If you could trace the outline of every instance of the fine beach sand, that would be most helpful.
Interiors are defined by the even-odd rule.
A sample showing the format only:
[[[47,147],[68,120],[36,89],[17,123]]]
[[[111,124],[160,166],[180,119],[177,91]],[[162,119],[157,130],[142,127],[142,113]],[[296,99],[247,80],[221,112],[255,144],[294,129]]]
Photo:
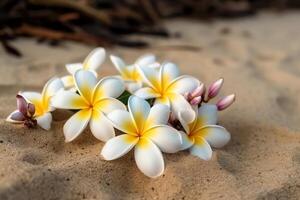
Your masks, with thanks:
[[[194,21],[178,20],[168,21],[167,26],[171,31],[181,33],[181,38],[164,39],[154,38],[149,39],[153,47],[143,50],[130,49],[117,47],[107,50],[125,58],[128,62],[132,62],[139,55],[150,52],[157,54],[160,60],[168,60],[176,62],[184,73],[193,75],[208,84],[220,77],[225,77],[225,84],[221,94],[237,94],[237,100],[233,106],[219,114],[219,124],[226,127],[232,135],[232,139],[228,145],[221,149],[215,150],[211,161],[204,161],[192,156],[187,152],[165,155],[166,168],[164,175],[156,179],[147,178],[137,169],[132,152],[118,160],[109,162],[101,160],[99,153],[103,145],[92,136],[88,129],[73,143],[65,143],[62,128],[65,121],[71,114],[67,112],[55,111],[51,130],[47,132],[40,129],[28,129],[5,122],[5,117],[16,108],[15,94],[20,90],[41,90],[44,83],[51,77],[55,75],[61,76],[67,73],[63,64],[81,61],[93,47],[72,43],[66,43],[56,48],[38,44],[34,40],[24,39],[13,42],[24,54],[23,58],[16,59],[8,55],[0,48],[0,199],[39,199],[167,199],[300,199],[300,193],[300,42],[299,13],[292,12],[279,14],[263,13],[254,17],[227,21],[219,20],[209,24]],[[108,59],[99,71],[100,76],[115,74],[116,71]],[[177,47],[184,44],[186,48]],[[193,49],[190,45],[198,47]]]

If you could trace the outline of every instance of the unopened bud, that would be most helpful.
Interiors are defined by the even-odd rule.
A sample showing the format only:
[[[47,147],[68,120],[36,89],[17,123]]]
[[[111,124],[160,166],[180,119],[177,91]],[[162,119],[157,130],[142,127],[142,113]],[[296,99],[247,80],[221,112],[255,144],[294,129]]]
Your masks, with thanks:
[[[212,84],[210,86],[208,90],[208,97],[209,99],[213,98],[218,95],[219,92],[223,84],[224,80],[222,77],[221,79],[220,79],[216,81]]]
[[[219,111],[223,110],[229,107],[235,100],[235,95],[233,94],[226,96],[219,100],[216,105]]]
[[[204,84],[202,82],[191,94],[192,98],[199,97],[197,96],[202,96],[205,90]]]
[[[194,98],[190,101],[191,106],[192,105],[199,105],[201,103],[202,97],[200,96],[198,96]]]

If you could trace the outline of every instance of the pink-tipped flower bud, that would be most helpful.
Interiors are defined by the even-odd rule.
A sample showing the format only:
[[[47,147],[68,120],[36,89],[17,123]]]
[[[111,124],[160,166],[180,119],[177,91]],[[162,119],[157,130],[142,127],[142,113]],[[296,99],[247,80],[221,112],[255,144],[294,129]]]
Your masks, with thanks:
[[[191,105],[199,105],[201,103],[202,99],[202,97],[200,96],[196,96],[198,97],[193,98],[190,102]]]
[[[235,100],[235,95],[233,94],[226,96],[222,98],[218,101],[216,105],[219,111],[223,110],[229,107]]]
[[[205,88],[203,83],[201,83],[191,94],[192,98],[193,98],[197,97],[202,96],[205,91]]]
[[[219,92],[223,84],[224,80],[222,77],[221,79],[219,79],[210,85],[209,89],[208,90],[208,97],[209,99],[213,98],[218,95]]]

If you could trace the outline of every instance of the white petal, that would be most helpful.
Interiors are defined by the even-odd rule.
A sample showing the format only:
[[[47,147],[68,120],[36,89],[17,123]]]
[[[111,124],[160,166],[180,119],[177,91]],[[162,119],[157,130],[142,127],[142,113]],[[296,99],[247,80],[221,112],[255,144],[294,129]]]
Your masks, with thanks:
[[[90,70],[95,70],[99,68],[102,63],[104,62],[106,53],[105,52],[104,48],[102,48],[98,47],[100,48],[95,48],[86,58],[83,63],[83,68],[87,70],[92,69]]]
[[[116,77],[108,77],[101,79],[96,86],[94,90],[93,98],[94,102],[95,102],[105,97],[111,97],[116,98],[118,97],[124,92],[125,88],[124,84],[122,80]]]
[[[110,58],[113,64],[119,72],[121,74],[122,74],[126,71],[125,67],[126,69],[126,64],[124,62],[121,58],[114,55],[110,55]]]
[[[160,74],[159,70],[145,66],[138,66],[138,69],[144,81],[147,85],[153,88],[158,89],[160,90],[161,84]]]
[[[202,118],[203,120],[204,125],[215,125],[217,122],[217,113],[218,111],[216,105],[209,104],[205,104],[201,106],[198,111],[198,116]]]
[[[135,145],[138,141],[139,140],[138,137],[136,137],[126,134],[122,134],[122,135],[112,138],[106,142],[102,149],[101,153],[102,157],[106,160],[113,160],[121,157],[130,151]]]
[[[141,88],[136,91],[135,91],[134,95],[135,95],[141,98],[145,99],[149,99],[158,97],[159,94],[155,92],[152,88],[148,87],[145,87]]]
[[[115,110],[107,115],[107,118],[112,122],[114,127],[119,130],[120,130],[125,133],[131,134],[132,135],[136,135],[136,129],[133,121],[132,120],[131,116],[130,116],[129,112],[128,112],[124,110]]]
[[[152,127],[156,125],[166,125],[168,121],[170,113],[170,108],[168,106],[161,104],[155,104],[150,110],[150,112],[147,119],[146,124],[146,125],[148,128]]]
[[[159,62],[156,62],[149,64],[148,67],[154,68],[158,70],[160,69],[161,65]]]
[[[163,63],[160,69],[161,70],[162,82],[164,86],[168,86],[171,82],[172,81],[180,75],[180,72],[177,66],[173,63],[167,62],[168,63]]]
[[[142,87],[142,83],[140,82],[129,81],[125,81],[125,86],[128,91],[132,94],[135,94],[133,93]]]
[[[21,95],[27,100],[34,104],[36,104],[34,103],[42,100],[42,95],[40,93],[36,92],[21,92]]]
[[[181,150],[184,150],[190,148],[192,145],[193,147],[194,141],[194,139],[193,138],[189,138],[187,134],[181,131],[179,131],[181,135],[182,139],[182,143]]]
[[[71,75],[75,74],[76,71],[80,69],[83,69],[83,67],[82,63],[75,63],[71,64],[66,64],[66,68],[70,74],[73,74]]]
[[[138,132],[142,131],[144,127],[144,125],[148,117],[150,110],[150,106],[148,102],[136,96],[130,96],[128,102],[128,108],[130,115],[131,113],[132,120],[135,123],[136,129]]]
[[[75,93],[77,93],[77,88],[75,87],[71,88],[67,91],[69,91]],[[74,84],[74,86],[75,86],[75,85]]]
[[[42,128],[46,130],[50,130],[51,127],[52,117],[51,113],[45,113],[45,114],[36,118],[37,122],[38,125]]]
[[[58,91],[63,89],[64,87],[63,83],[59,78],[53,77],[55,78],[50,79],[45,85],[42,92],[42,96],[43,98],[44,104],[47,104],[49,100],[49,98],[50,98],[55,95]]]
[[[193,121],[195,117],[195,113],[190,111],[188,108],[188,110],[184,109],[186,110],[180,110],[178,115],[178,119],[183,127],[187,134],[189,134],[191,130],[190,129],[190,124],[192,123],[188,123]]]
[[[74,114],[65,124],[63,128],[64,133],[65,137],[65,142],[70,142],[80,135],[82,132],[86,127],[91,117],[91,113],[92,113],[91,109],[84,109],[86,110],[81,110]]]
[[[87,108],[89,107],[85,100],[79,95],[73,92],[69,91],[60,91],[51,99],[51,103],[54,107],[62,109],[82,109]]]
[[[214,125],[208,125],[210,126],[205,126],[201,129],[198,130],[199,134],[200,135],[205,138],[206,141],[212,146],[216,148],[220,148],[227,144],[229,141],[231,137],[229,132],[224,128],[220,126]]]
[[[164,162],[162,154],[158,147],[150,140],[145,138],[142,138],[138,143],[135,148],[134,154],[136,163],[138,168],[147,176],[153,178],[157,177],[163,174],[164,168]]]
[[[107,115],[108,114],[115,110],[126,110],[126,106],[123,103],[116,99],[112,98],[103,98],[95,104],[93,108],[97,110],[102,112]]]
[[[70,88],[74,86],[74,80],[72,75],[69,75],[61,77],[61,81],[63,82],[65,88]]]
[[[165,105],[169,107],[171,107],[170,101],[168,97],[157,97],[155,100],[154,104],[156,105],[157,104],[161,104]]]
[[[104,142],[105,142],[114,137],[115,135],[114,129],[112,124],[101,111],[93,110],[92,115],[90,122],[90,128],[93,135],[98,139]]]
[[[181,109],[185,109],[186,115],[184,116],[190,116],[185,118],[186,123],[190,123],[194,120],[196,116],[195,112],[192,107],[182,95],[176,94],[174,94],[170,96],[171,105],[171,109],[172,111],[179,120],[179,113],[183,110]]]
[[[23,120],[25,119],[22,113],[21,114],[19,110],[16,110],[11,113],[10,114],[6,119],[7,122],[19,124],[17,123],[23,123],[24,121]],[[12,119],[13,114],[14,115],[18,115],[16,114],[21,115],[17,118],[20,118],[20,121],[19,121]]]
[[[200,158],[204,160],[210,160],[212,156],[212,150],[210,146],[207,142],[206,140],[201,137],[195,137],[195,141],[194,145],[190,148],[190,152],[191,154]]]
[[[134,62],[138,65],[143,66],[147,66],[156,62],[156,56],[152,54],[146,54],[138,58],[136,62]]]
[[[87,102],[90,102],[92,99],[93,92],[95,87],[97,83],[97,80],[93,73],[89,71],[83,70],[78,70],[74,75],[75,83],[76,87],[81,95],[85,98]]]
[[[177,130],[169,126],[163,125],[157,125],[159,126],[155,126],[148,130],[146,132],[143,136],[144,137],[146,137],[150,139],[160,148],[162,152],[169,153],[174,153],[180,150],[182,145],[182,141],[181,136]]]
[[[171,92],[179,94],[183,94],[182,95],[188,92],[190,92],[194,90],[200,85],[200,81],[197,79],[191,76],[184,75],[184,76],[177,77],[176,79],[172,81],[168,88],[168,91]]]
[[[96,71],[91,69],[87,70],[91,72],[92,72],[97,79],[98,75]]]

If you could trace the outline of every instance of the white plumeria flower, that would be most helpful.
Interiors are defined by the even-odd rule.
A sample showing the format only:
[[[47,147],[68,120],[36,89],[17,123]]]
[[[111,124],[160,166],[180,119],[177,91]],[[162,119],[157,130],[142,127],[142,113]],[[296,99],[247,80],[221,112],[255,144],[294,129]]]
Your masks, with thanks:
[[[184,110],[180,112],[179,116],[179,120],[181,123],[186,133],[181,132],[182,136],[183,144],[182,149],[189,149],[191,154],[197,156],[202,159],[207,160],[211,159],[212,155],[212,151],[211,146],[216,148],[220,148],[229,142],[230,138],[230,133],[224,128],[220,126],[216,125],[217,121],[217,109],[216,105],[212,105],[204,104],[200,108],[196,108],[197,116],[193,122],[187,123],[184,119],[190,117],[184,116],[190,114]]]
[[[19,94],[26,99],[26,101],[33,104],[34,106],[34,113],[33,118],[37,120],[37,124],[42,128],[48,131],[51,127],[52,117],[51,112],[55,110],[55,108],[51,106],[50,101],[53,96],[60,90],[64,88],[64,86],[62,82],[59,78],[51,78],[45,85],[43,89],[42,93],[34,92],[20,92]]]
[[[74,75],[76,71],[81,69],[91,71],[97,78],[97,73],[96,71],[104,61],[106,53],[104,48],[99,47],[97,48],[96,48],[91,52],[89,54],[85,59],[83,63],[80,63],[66,64],[66,67],[67,71],[72,75],[68,75],[61,78],[62,82],[63,81],[65,88],[73,88],[75,83],[74,82],[73,75]]]
[[[57,108],[66,109],[73,109],[78,110],[65,124],[63,128],[66,142],[70,142],[79,136],[90,122],[90,129],[93,135],[98,139],[102,141],[106,141],[115,136],[114,128],[111,123],[106,117],[106,115],[116,109],[127,109],[119,100],[115,99],[123,93],[124,87],[123,81],[116,77],[108,77],[104,78],[97,83],[97,79],[92,72],[84,70],[78,70],[74,75],[75,86],[79,94],[77,94],[71,91],[62,91],[56,94],[52,100],[52,104]]]
[[[183,108],[187,109],[191,114],[195,114],[191,106],[183,96],[186,93],[193,91],[200,85],[200,81],[193,77],[187,75],[179,76],[180,73],[178,68],[175,64],[167,62],[162,65],[159,70],[143,66],[139,66],[140,71],[143,78],[147,86],[144,87],[138,90],[134,93],[135,95],[145,99],[155,99],[155,104],[158,103],[168,105],[171,109],[175,116],[178,116],[178,112]],[[194,116],[190,119],[185,119],[188,121],[194,120]]]
[[[126,154],[134,147],[134,154],[136,163],[139,169],[146,175],[153,178],[162,175],[164,168],[164,160],[161,152],[174,153],[180,150],[182,144],[180,133],[175,129],[166,125],[169,117],[169,109],[167,106],[160,104],[155,105],[151,108],[147,101],[135,96],[130,96],[128,103],[128,108],[129,112],[122,110],[116,110],[109,114],[108,117],[112,122],[114,127],[125,133],[107,141],[102,150],[101,154],[105,160],[114,160]]]
[[[126,85],[126,89],[131,93],[142,87],[142,78],[137,68],[137,66],[141,66],[157,68],[160,64],[156,62],[156,58],[155,55],[151,54],[147,54],[140,57],[136,60],[134,64],[128,65],[119,57],[112,55],[110,57],[111,60],[114,65],[119,72]]]

